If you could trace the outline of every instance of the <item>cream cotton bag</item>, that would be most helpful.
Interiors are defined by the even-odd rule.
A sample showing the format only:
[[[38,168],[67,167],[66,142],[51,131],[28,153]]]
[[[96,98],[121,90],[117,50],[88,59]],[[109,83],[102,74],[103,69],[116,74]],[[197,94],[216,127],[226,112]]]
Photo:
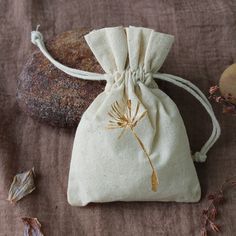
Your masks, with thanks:
[[[158,73],[169,51],[174,40],[173,36],[167,34],[159,33],[147,28],[130,26],[126,28],[122,27],[113,27],[94,30],[85,36],[87,43],[106,74],[100,74],[73,69],[65,66],[54,60],[47,51],[44,44],[42,35],[38,30],[32,32],[32,42],[38,46],[42,52],[54,65],[68,74],[82,79],[99,80],[107,80],[106,89],[96,98],[83,115],[77,129],[74,141],[69,175],[68,192],[68,200],[71,205],[84,206],[91,202],[132,201],[161,201],[196,202],[200,199],[201,191],[193,160],[201,162],[205,161],[207,152],[219,137],[220,133],[220,128],[210,104],[207,99],[199,89],[190,82],[176,76]],[[185,127],[178,109],[173,101],[162,91],[158,87],[154,78],[165,80],[185,89],[197,98],[207,111],[212,119],[213,129],[212,134],[201,150],[192,157]]]

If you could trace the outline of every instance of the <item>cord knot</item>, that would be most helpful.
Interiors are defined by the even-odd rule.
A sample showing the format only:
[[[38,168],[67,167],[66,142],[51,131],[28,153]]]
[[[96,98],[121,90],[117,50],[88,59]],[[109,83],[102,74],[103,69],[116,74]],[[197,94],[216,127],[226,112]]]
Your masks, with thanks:
[[[36,30],[37,31],[32,31],[31,34],[31,42],[36,45],[37,45],[37,40],[43,41],[43,36],[40,32]]]
[[[193,160],[196,162],[205,162],[207,158],[207,155],[200,152],[196,152],[193,156]]]

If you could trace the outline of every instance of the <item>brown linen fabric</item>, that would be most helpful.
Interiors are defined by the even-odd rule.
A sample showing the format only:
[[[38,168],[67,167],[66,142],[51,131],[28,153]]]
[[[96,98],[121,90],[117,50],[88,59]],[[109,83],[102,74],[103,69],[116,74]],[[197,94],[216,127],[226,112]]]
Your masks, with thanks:
[[[219,106],[213,105],[222,128],[221,138],[210,152],[206,163],[196,165],[202,188],[203,198],[198,204],[189,204],[148,202],[93,204],[83,208],[71,207],[67,202],[66,196],[68,175],[72,147],[75,130],[70,130],[55,128],[36,122],[19,111],[15,97],[18,76],[31,50],[30,35],[31,30],[35,28],[37,24],[41,24],[41,30],[47,38],[59,33],[82,26],[96,28],[119,25],[130,25],[150,27],[158,31],[169,33],[175,35],[175,43],[162,71],[178,75],[190,80],[196,84],[206,93],[210,85],[217,83],[220,74],[227,66],[235,61],[236,55],[236,2],[232,0],[196,0],[157,0],[108,1],[74,0],[69,1],[43,0],[14,0],[10,1],[2,0],[0,4],[0,235],[23,235],[23,224],[20,217],[37,217],[43,226],[43,231],[46,236],[69,235],[120,235],[125,236],[140,235],[199,235],[200,225],[200,214],[206,203],[205,197],[207,193],[215,190],[227,176],[235,173],[236,163],[235,159],[236,147],[236,126],[235,117],[222,114]],[[193,150],[199,149],[211,132],[210,120],[203,109],[194,98],[176,87],[161,83],[163,90],[172,97],[177,104],[183,116]],[[34,165],[37,176],[37,190],[14,206],[5,200],[13,177],[17,173],[31,168]],[[236,231],[235,219],[236,215],[235,192],[232,192],[227,203],[223,208],[223,212],[220,218],[224,235],[233,235]]]

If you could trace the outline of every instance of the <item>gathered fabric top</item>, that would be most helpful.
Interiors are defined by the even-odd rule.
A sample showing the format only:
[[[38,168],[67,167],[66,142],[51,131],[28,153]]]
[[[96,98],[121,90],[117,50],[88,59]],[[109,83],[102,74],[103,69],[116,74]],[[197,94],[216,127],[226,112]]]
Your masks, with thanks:
[[[96,58],[106,73],[111,74],[118,72],[122,73],[123,71],[128,69],[132,72],[143,70],[143,73],[151,72],[152,73],[156,73],[160,68],[164,62],[169,52],[174,40],[174,36],[162,33],[156,32],[154,30],[141,27],[136,27],[132,26],[125,28],[121,26],[117,27],[110,27],[92,31],[85,36],[85,39]]]
[[[212,134],[200,150],[193,155],[193,159],[198,162],[204,162],[207,157],[207,153],[220,136],[221,130],[211,105],[206,97],[201,91],[201,90],[189,81],[174,75],[160,73],[158,72],[165,60],[169,52],[174,41],[174,36],[168,34],[160,33],[148,28],[130,26],[126,27],[119,26],[117,27],[110,27],[92,31],[85,36],[87,43],[105,72],[105,74],[94,73],[68,67],[55,60],[48,52],[43,41],[43,35],[39,32],[37,27],[36,31],[32,31],[31,36],[31,40],[41,51],[48,60],[59,69],[70,75],[81,79],[92,80],[106,80],[108,85],[112,82],[120,83],[118,82],[123,80],[123,78],[132,78],[135,85],[139,81],[146,85],[150,84],[155,79],[164,80],[184,89],[191,94],[201,103],[208,113],[211,118],[213,127]]]

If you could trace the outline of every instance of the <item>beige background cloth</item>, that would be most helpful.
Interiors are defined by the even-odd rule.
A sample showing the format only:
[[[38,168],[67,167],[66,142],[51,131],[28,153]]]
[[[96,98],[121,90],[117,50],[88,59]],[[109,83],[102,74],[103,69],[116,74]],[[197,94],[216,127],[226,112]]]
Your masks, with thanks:
[[[207,193],[215,190],[228,175],[235,173],[236,162],[235,157],[236,150],[235,117],[221,114],[220,107],[214,106],[218,118],[221,124],[222,132],[221,138],[210,152],[206,163],[196,165],[203,192],[203,199],[200,203],[194,204],[160,203],[122,203],[92,204],[85,208],[79,208],[71,207],[67,202],[66,195],[70,158],[75,130],[68,130],[55,128],[35,122],[20,112],[16,103],[15,96],[18,76],[31,50],[30,33],[40,22],[42,31],[46,39],[58,33],[80,26],[91,26],[95,28],[120,25],[132,25],[149,27],[161,32],[169,33],[175,35],[175,42],[162,71],[177,75],[190,80],[196,84],[206,93],[210,85],[215,84],[224,68],[235,60],[236,50],[236,5],[234,0],[222,1],[201,0],[196,4],[196,0],[163,1],[159,0],[135,1],[109,1],[73,0],[64,2],[53,0],[32,1],[24,0],[1,0],[0,5],[0,146],[0,235],[22,235],[23,225],[20,218],[24,216],[37,217],[42,224],[45,235],[128,235],[199,235],[200,224],[199,217],[206,203],[205,197]],[[193,150],[198,150],[208,137],[211,131],[210,120],[204,110],[193,97],[182,90],[163,82],[161,84],[164,91],[177,103],[185,122]],[[16,173],[28,169],[34,166],[38,175],[37,190],[15,206],[10,205],[6,200],[9,187],[13,177]],[[227,203],[223,208],[220,222],[223,227],[224,235],[232,235],[236,230],[235,220],[236,214],[236,194],[232,192]]]

